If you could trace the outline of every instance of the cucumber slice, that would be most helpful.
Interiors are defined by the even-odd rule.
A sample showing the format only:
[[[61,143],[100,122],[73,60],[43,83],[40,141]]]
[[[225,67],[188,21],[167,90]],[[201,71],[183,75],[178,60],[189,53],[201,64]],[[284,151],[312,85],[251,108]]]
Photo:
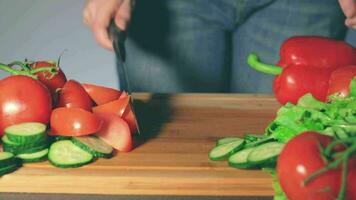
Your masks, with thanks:
[[[47,156],[49,149],[47,148],[45,149],[44,149],[40,151],[32,153],[20,154],[19,154],[16,156],[25,162],[36,162],[44,160]]]
[[[69,140],[62,140],[56,142],[52,144],[49,150],[48,157],[49,160],[54,166],[62,168],[70,168],[79,167],[89,163],[93,161],[93,156],[89,153],[83,150],[74,144]]]
[[[14,125],[7,127],[4,131],[9,140],[16,143],[22,144],[35,143],[39,143],[44,142],[42,141],[46,139],[46,125],[41,123],[35,122],[25,122],[27,123],[22,123]]]
[[[15,163],[16,161],[15,162],[15,157],[13,153],[7,152],[0,152],[0,168],[5,167],[6,167]]]
[[[43,150],[44,149],[48,147],[47,141],[40,144],[31,144],[21,145],[21,144],[10,141],[7,137],[7,135],[2,136],[3,146],[4,151],[14,153],[12,154],[18,155],[16,154],[32,153]]]
[[[251,168],[255,166],[250,163],[249,163],[247,158],[251,151],[253,151],[254,148],[248,148],[239,151],[229,157],[228,162],[230,166],[237,168],[245,169],[246,168]]]
[[[6,167],[0,168],[0,176],[2,176],[6,174],[10,173],[14,171],[18,168],[18,165],[17,164],[14,164],[10,165]]]
[[[211,160],[222,160],[227,158],[234,153],[242,148],[244,144],[245,143],[243,139],[239,139],[232,142],[227,143],[217,146],[214,148],[209,152],[209,156]]]
[[[102,140],[94,136],[83,136],[79,137],[73,137],[72,140],[73,143],[85,151],[91,154],[95,157],[99,157],[108,158],[112,156],[113,148],[108,144]]]
[[[217,141],[216,146],[217,146],[228,143],[241,139],[237,137],[224,137],[226,138],[222,138]]]
[[[250,152],[247,159],[248,161],[251,165],[268,166],[275,163],[277,159],[285,144],[276,142],[269,142],[256,147]]]

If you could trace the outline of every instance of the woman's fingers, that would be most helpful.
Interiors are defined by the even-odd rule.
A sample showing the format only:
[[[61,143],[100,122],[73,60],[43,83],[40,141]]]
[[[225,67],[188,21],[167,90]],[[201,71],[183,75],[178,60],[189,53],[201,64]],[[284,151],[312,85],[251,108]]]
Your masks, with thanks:
[[[124,30],[126,29],[130,20],[131,16],[131,0],[89,0],[87,3],[83,12],[83,23],[90,27],[92,31],[97,42],[103,47],[109,50],[113,50],[112,43],[107,30],[111,19],[115,17],[115,21],[119,27]]]
[[[339,0],[339,3],[342,10],[346,17],[345,24],[347,26],[351,28],[352,28],[356,29],[356,4],[355,0]]]

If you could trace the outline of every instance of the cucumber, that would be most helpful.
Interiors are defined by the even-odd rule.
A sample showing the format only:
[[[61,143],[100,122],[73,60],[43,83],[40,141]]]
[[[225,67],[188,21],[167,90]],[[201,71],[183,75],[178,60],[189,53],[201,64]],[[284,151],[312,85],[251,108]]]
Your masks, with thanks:
[[[237,168],[245,169],[246,168],[252,168],[255,166],[250,163],[249,163],[247,158],[248,158],[249,153],[255,149],[253,148],[248,148],[241,150],[235,153],[229,157],[228,162],[230,166]]]
[[[237,137],[224,137],[226,138],[222,138],[217,141],[216,146],[217,146],[228,143],[241,139]]]
[[[94,157],[89,153],[83,150],[74,144],[69,140],[63,140],[55,142],[51,145],[49,151],[48,155],[48,159],[54,166],[62,168],[73,168],[82,166],[91,162],[92,162]]]
[[[247,160],[251,165],[257,165],[261,167],[266,166],[268,166],[275,163],[278,157],[284,146],[284,144],[283,143],[273,142],[268,142],[270,143],[265,143],[261,145],[254,148],[253,149],[249,154]]]
[[[7,135],[2,136],[3,146],[4,151],[14,153],[12,154],[18,155],[16,154],[32,153],[43,150],[44,149],[48,147],[47,141],[39,144],[31,144],[21,145],[21,144],[10,141],[7,137]]]
[[[36,162],[44,160],[47,156],[49,150],[50,149],[46,148],[42,150],[37,152],[31,153],[19,154],[18,153],[17,158],[19,158],[25,162]]]
[[[102,140],[94,136],[83,136],[79,137],[73,137],[72,140],[73,143],[85,151],[91,154],[95,157],[99,157],[108,158],[112,156],[113,148],[108,144]]]
[[[13,164],[2,168],[0,168],[0,176],[2,176],[6,174],[10,173],[14,171],[18,168],[18,165],[17,164]]]
[[[211,160],[222,160],[227,158],[234,153],[239,150],[243,147],[245,142],[244,141],[243,139],[235,139],[237,140],[227,143],[217,146],[214,148],[209,152],[209,156]]]
[[[4,130],[5,134],[10,141],[21,144],[25,144],[32,143],[34,144],[41,143],[45,140],[46,140],[46,125],[41,123],[35,122],[25,122],[27,123],[22,123],[13,125],[8,127]]]
[[[16,163],[14,154],[9,152],[0,152],[0,168],[6,167],[15,163]]]

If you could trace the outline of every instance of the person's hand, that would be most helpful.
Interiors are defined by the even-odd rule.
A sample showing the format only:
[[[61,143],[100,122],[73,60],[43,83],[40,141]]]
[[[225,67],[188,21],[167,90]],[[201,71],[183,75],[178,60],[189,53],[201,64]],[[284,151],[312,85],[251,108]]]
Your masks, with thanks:
[[[343,12],[345,15],[346,16],[345,25],[351,28],[356,29],[356,1],[354,0],[339,0],[339,3]]]
[[[114,18],[117,25],[121,30],[126,30],[131,17],[131,15],[133,0],[88,0],[84,9],[83,14],[83,20],[84,24],[90,28],[94,34],[96,41],[103,47],[109,50],[113,50],[112,43],[109,37],[107,30],[111,19]]]

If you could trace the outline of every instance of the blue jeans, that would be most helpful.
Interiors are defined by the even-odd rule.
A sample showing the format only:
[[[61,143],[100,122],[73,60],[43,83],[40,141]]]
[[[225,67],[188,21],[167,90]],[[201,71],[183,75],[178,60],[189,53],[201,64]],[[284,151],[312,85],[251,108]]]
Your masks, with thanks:
[[[265,63],[276,63],[279,58],[279,47],[286,38],[297,35],[319,35],[342,39],[345,34],[344,17],[336,0],[137,0],[136,8],[134,13],[127,43],[127,64],[129,79],[133,91],[176,93],[177,92],[231,92],[254,93],[268,93],[272,91],[272,84],[273,76],[261,74],[248,67],[245,59],[250,52],[257,52]]]

